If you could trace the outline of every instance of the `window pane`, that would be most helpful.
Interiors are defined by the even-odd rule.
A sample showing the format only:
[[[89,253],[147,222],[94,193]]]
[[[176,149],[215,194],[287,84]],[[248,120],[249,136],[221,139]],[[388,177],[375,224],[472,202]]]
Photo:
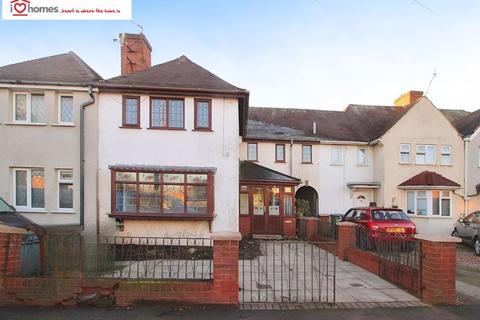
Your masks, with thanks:
[[[160,183],[160,174],[156,173],[139,173],[139,181],[141,182],[156,183],[156,184]]]
[[[32,201],[31,199],[32,205],[31,203],[32,208],[45,208],[45,184],[44,169],[31,169],[31,193]]]
[[[183,100],[169,100],[169,127],[174,128],[182,128],[184,127],[183,120],[184,116],[183,114],[184,110],[183,105]]]
[[[164,185],[163,188],[163,213],[183,213],[184,211],[185,198],[184,191],[184,187],[175,185]]]
[[[18,121],[26,121],[27,119],[27,95],[25,94],[16,94],[15,97],[15,120]]]
[[[69,181],[73,180],[73,171],[69,170],[64,170],[60,171],[60,177],[59,175],[60,180],[69,180]]]
[[[407,194],[407,213],[412,214],[415,212],[414,205],[414,192],[412,191],[408,191]]]
[[[185,175],[183,174],[163,174],[163,182],[168,183],[184,183],[185,177]]]
[[[206,184],[207,182],[208,176],[205,174],[188,174],[187,177],[187,183],[191,183]]]
[[[276,145],[276,160],[279,161],[285,161],[284,156],[284,145]]]
[[[331,162],[334,163],[340,163],[340,149],[338,148],[333,148],[331,151]]]
[[[138,116],[139,118],[138,111],[138,100],[133,98],[126,98],[125,101],[125,123],[129,125],[137,125],[138,123]]]
[[[117,183],[116,186],[116,211],[123,212],[137,212],[136,203],[136,197],[137,193],[135,184]]]
[[[449,155],[442,155],[441,157],[442,165],[450,165],[451,163],[451,156]]]
[[[61,117],[60,121],[63,122],[69,123],[73,122],[73,97],[62,96],[61,99],[61,108],[60,113],[61,111]]]
[[[20,206],[26,206],[28,205],[27,198],[27,171],[25,170],[19,170],[15,171],[15,183],[16,181],[15,190],[15,205]]]
[[[432,214],[435,215],[439,215],[440,211],[440,202],[439,204],[440,196],[439,191],[432,191]]]
[[[208,128],[209,126],[209,102],[203,101],[198,101],[196,104],[196,113],[197,119],[196,117],[197,124],[196,122],[196,127],[203,128]]]
[[[280,203],[279,188],[275,187],[269,189],[268,210],[269,215],[274,216],[278,216],[280,213]]]
[[[440,201],[442,201],[442,206],[441,215],[444,216],[450,216],[450,199],[444,199],[444,198]]]
[[[33,95],[32,93],[31,98],[31,122],[34,123],[44,123],[45,121],[45,108],[44,95]]]
[[[254,215],[263,215],[264,213],[264,204],[265,206],[264,199],[264,192],[263,194],[264,189],[262,188],[255,188],[254,190],[253,197]]]
[[[285,187],[284,190],[285,193],[292,193],[292,187]]]
[[[240,194],[240,215],[248,215],[249,213],[249,209],[248,194]]]
[[[257,144],[248,144],[247,147],[248,148],[247,153],[247,159],[251,161],[256,161],[257,159]]]
[[[358,164],[366,164],[366,149],[358,149]]]
[[[248,186],[240,186],[240,191],[243,192],[248,192]]]
[[[288,195],[284,196],[284,214],[287,216],[291,216],[293,215],[292,196],[286,196]]]
[[[424,216],[427,215],[427,199],[425,198],[418,198],[417,196],[417,214],[420,215]]]
[[[160,213],[160,190],[161,186],[157,185],[149,185],[139,184],[139,212],[156,213]]]
[[[427,146],[427,152],[426,163],[429,164],[434,164],[435,162],[435,147],[433,146]]]
[[[136,180],[136,173],[134,172],[116,172],[116,181],[133,182],[137,181]]]
[[[166,100],[162,99],[152,99],[151,106],[151,118],[152,124],[151,122],[152,127],[167,127],[167,104]]]
[[[208,190],[207,186],[187,186],[187,212],[195,214],[207,214],[207,208]]]
[[[312,146],[302,146],[302,162],[307,163],[308,163],[312,162],[311,147]]]
[[[401,162],[404,163],[409,163],[410,161],[410,155],[407,153],[402,153],[401,156]]]
[[[59,208],[62,209],[72,209],[73,207],[73,184],[71,183],[59,183]]]

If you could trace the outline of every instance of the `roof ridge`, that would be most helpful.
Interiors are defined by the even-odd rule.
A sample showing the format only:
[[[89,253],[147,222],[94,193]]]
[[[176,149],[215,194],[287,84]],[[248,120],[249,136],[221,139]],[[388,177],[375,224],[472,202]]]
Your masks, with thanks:
[[[93,81],[102,80],[103,80],[103,77],[101,76],[81,58],[73,51],[69,51],[67,54],[71,56],[79,66],[82,69],[86,72],[92,74],[97,78]]]
[[[331,112],[344,113],[344,111],[338,110],[319,109],[298,108],[292,107],[265,107],[253,106],[248,107],[251,109],[253,108],[254,110],[255,108],[260,109],[279,109],[283,110],[302,111],[318,111]]]
[[[60,56],[67,55],[71,52],[69,51],[70,52],[61,53],[49,56],[40,57],[40,58],[31,59],[14,63],[1,66],[0,65],[0,69],[6,67],[14,66],[17,65],[32,62],[44,59],[46,59]]]

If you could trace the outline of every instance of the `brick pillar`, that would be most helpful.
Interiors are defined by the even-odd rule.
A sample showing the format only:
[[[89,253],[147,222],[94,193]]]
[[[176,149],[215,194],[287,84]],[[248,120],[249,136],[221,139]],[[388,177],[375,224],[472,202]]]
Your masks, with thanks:
[[[18,275],[20,271],[21,263],[20,265],[21,246],[23,239],[26,230],[22,229],[5,226],[0,226],[0,276],[11,275]]]
[[[213,303],[217,304],[234,305],[238,305],[238,293],[239,289],[238,280],[239,246],[239,242],[241,239],[241,234],[237,232],[215,232],[217,233],[212,233],[210,238],[213,240],[213,279],[214,299]]]
[[[426,302],[433,304],[456,304],[456,289],[455,285],[456,273],[456,243],[462,241],[458,238],[447,236],[418,235],[415,237],[421,241],[421,245],[423,257],[421,266],[422,284],[422,299]]]
[[[349,222],[340,222],[338,225],[337,255],[341,260],[348,260],[348,249],[354,247],[356,243],[356,224]]]

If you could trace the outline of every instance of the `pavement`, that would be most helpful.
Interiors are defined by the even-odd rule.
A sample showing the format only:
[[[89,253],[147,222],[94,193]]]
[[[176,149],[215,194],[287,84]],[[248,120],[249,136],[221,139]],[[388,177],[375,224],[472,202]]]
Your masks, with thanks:
[[[235,319],[250,320],[264,319],[269,320],[289,320],[296,319],[315,320],[324,318],[331,320],[349,319],[350,320],[379,319],[383,320],[387,319],[400,320],[410,319],[439,320],[477,319],[480,312],[480,304],[446,307],[437,307],[391,308],[354,309],[332,309],[285,311],[247,311],[221,308],[193,307],[181,307],[156,305],[142,305],[126,309],[67,308],[0,308],[0,319],[17,320],[57,320],[61,319],[78,320],[88,319],[93,320],[149,320],[158,319],[167,320],[171,319],[180,320],[209,320],[214,319],[219,320],[226,319],[231,320]]]
[[[413,302],[417,305],[421,304],[419,299],[376,275],[348,262],[340,260],[330,253],[311,244],[304,242],[284,242],[266,241],[261,243],[259,248],[262,253],[253,259],[240,259],[239,264],[240,275],[239,282],[241,290],[239,294],[241,303],[259,302],[276,303],[298,302],[303,303],[333,302],[335,289],[335,303],[378,303]],[[332,279],[336,269],[336,282]]]
[[[472,249],[465,245],[457,245],[457,258],[456,281],[456,286],[457,292],[475,299],[480,300],[480,257],[475,256]]]

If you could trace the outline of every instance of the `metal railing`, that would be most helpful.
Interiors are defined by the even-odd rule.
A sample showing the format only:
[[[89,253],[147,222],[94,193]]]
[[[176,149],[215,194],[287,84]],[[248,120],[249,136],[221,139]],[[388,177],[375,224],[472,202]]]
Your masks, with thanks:
[[[338,240],[338,227],[336,223],[334,222],[318,220],[317,223],[317,228],[316,233],[318,237],[323,238],[325,238],[334,241]]]
[[[408,235],[371,230],[360,226],[356,228],[356,247],[363,250],[370,251],[376,254],[382,258],[395,263],[413,268],[418,270],[420,267],[421,254],[420,253],[420,242],[413,237]]]
[[[38,251],[23,249],[25,245],[31,246],[31,242],[22,244],[22,253],[17,266],[12,268],[7,275],[38,276],[75,278],[82,276],[93,278],[128,279],[136,279],[209,280],[213,278],[213,243],[210,239],[202,238],[150,237],[130,237],[104,236],[96,238],[83,237],[77,234],[70,234],[66,235],[49,235],[44,238],[43,245],[39,247]],[[33,269],[27,265],[39,263],[40,268],[34,268],[35,272],[24,271]]]

